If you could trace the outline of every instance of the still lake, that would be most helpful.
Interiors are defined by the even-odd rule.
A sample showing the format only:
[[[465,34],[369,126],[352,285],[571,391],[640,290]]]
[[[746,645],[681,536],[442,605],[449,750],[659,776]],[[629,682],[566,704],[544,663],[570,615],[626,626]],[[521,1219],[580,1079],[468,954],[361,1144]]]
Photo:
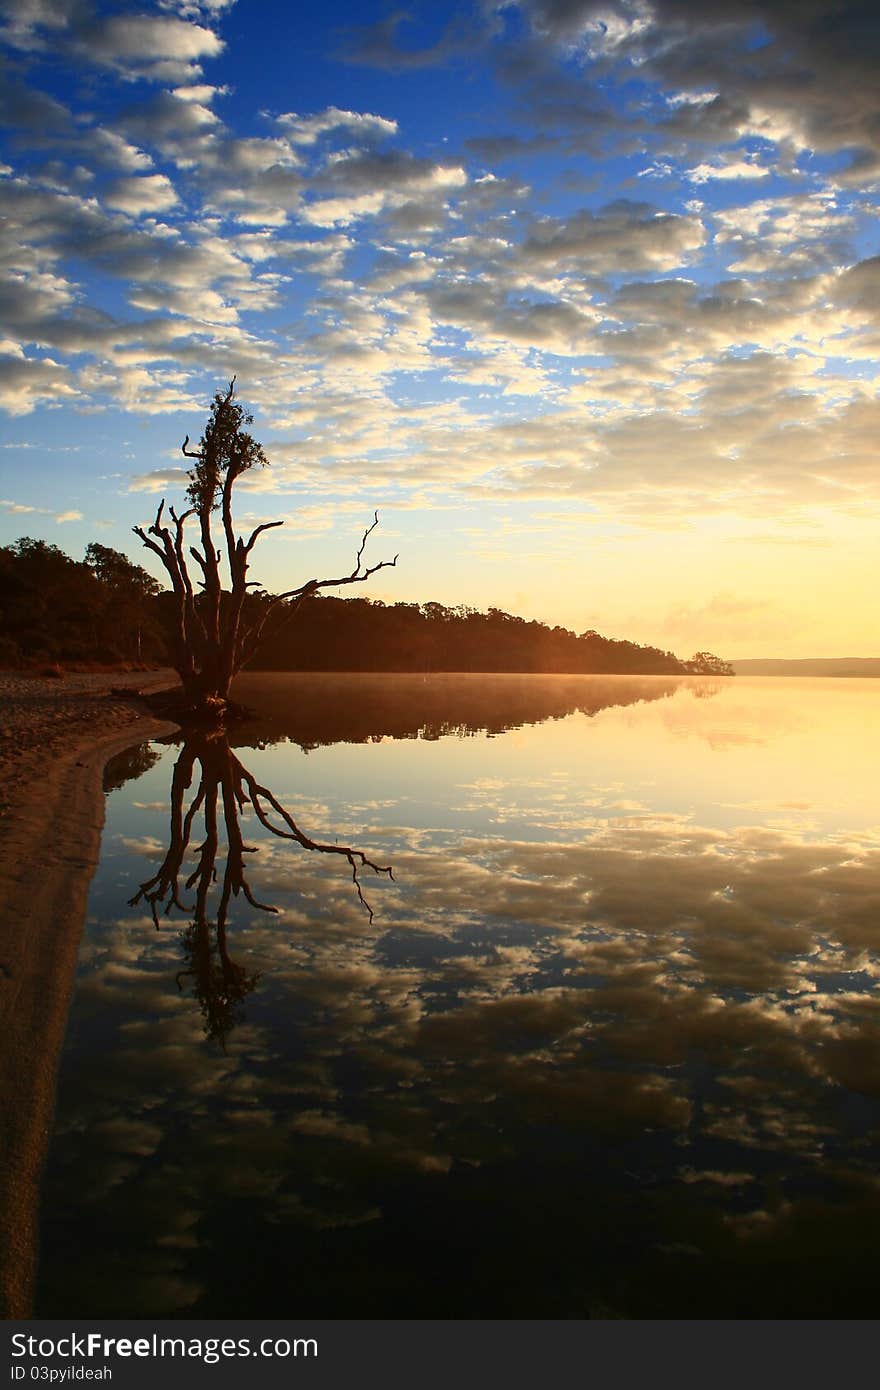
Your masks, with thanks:
[[[107,819],[84,932],[44,1191],[39,1317],[875,1317],[880,1222],[880,820],[880,681],[577,676],[246,676],[235,693],[260,716],[236,732],[188,825],[183,817],[214,754],[160,743],[133,750],[108,767]],[[347,858],[270,834],[246,802],[237,820],[229,793],[248,785],[241,772],[269,791],[308,841],[359,849],[395,879],[361,868],[362,906]],[[175,838],[182,864],[178,895],[185,908],[211,886],[202,908],[152,917],[148,894],[128,903],[159,871]],[[218,900],[238,871],[251,892],[231,896],[225,938],[217,947]],[[226,837],[239,828],[251,853],[227,860]],[[171,796],[185,795],[170,839]]]

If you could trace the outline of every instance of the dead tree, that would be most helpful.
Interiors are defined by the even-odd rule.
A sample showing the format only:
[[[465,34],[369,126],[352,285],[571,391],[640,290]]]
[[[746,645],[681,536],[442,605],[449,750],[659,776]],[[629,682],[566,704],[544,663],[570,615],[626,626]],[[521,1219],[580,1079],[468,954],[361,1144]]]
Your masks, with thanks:
[[[340,857],[347,862],[359,901],[372,922],[374,914],[360,883],[360,871],[367,869],[393,880],[392,867],[379,865],[351,846],[317,841],[304,833],[274,795],[253,777],[233,751],[223,731],[207,730],[187,734],[172,774],[170,832],[167,852],[157,872],[140,886],[129,905],[148,904],[156,929],[160,927],[160,913],[169,917],[173,908],[192,919],[182,938],[188,965],[178,976],[178,987],[190,976],[205,1019],[206,1032],[221,1041],[234,1024],[238,1005],[257,983],[258,975],[249,975],[228,955],[227,928],[231,902],[241,894],[253,908],[272,914],[279,910],[255,898],[245,871],[245,856],[258,850],[245,844],[239,815],[249,803],[261,825],[278,837],[292,841],[311,852]],[[218,883],[218,858],[224,860],[215,915],[211,910],[212,891]],[[225,857],[221,843],[221,827],[225,834]],[[201,844],[191,842],[204,831]]]
[[[259,524],[246,539],[236,534],[233,517],[233,490],[238,479],[251,469],[269,464],[261,446],[246,429],[254,419],[235,398],[235,377],[225,391],[214,395],[210,416],[198,449],[190,450],[188,435],[181,446],[184,456],[195,461],[188,473],[187,508],[179,513],[169,507],[170,526],[164,522],[164,498],[148,531],[139,526],[132,528],[144,544],[159,557],[171,581],[175,607],[173,658],[190,714],[203,719],[223,716],[233,677],[253,658],[263,638],[276,618],[286,622],[306,598],[324,589],[364,582],[382,568],[395,566],[398,556],[369,565],[362,563],[368,538],[378,524],[378,512],[364,532],[351,573],[333,578],[311,579],[278,595],[266,597],[254,618],[244,615],[249,590],[265,591],[248,578],[251,553],[261,533],[284,525],[281,520]],[[191,521],[199,533],[199,545],[187,545],[186,525]],[[218,510],[222,536],[221,546],[216,545],[213,528]],[[200,573],[193,585],[187,554],[196,562]],[[224,590],[224,565],[229,587]]]

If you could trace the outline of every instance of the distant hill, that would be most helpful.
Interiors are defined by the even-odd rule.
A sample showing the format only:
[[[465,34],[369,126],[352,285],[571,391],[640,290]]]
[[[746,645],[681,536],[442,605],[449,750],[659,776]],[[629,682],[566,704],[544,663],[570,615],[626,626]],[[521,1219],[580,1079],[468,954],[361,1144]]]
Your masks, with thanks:
[[[842,657],[838,658],[769,659],[735,660],[731,662],[736,675],[853,677],[880,677],[880,658],[858,658]]]

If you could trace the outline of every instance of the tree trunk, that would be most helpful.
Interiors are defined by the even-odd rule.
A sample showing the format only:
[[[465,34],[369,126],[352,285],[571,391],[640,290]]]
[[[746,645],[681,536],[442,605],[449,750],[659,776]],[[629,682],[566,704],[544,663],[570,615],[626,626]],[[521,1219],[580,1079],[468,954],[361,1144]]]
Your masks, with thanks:
[[[185,717],[203,724],[223,722],[234,675],[254,656],[269,618],[285,604],[282,614],[289,617],[306,597],[321,589],[363,582],[379,569],[396,566],[397,558],[370,566],[361,564],[368,537],[378,524],[378,513],[363,535],[352,572],[335,579],[313,579],[269,600],[253,622],[243,622],[250,552],[261,533],[284,524],[280,521],[258,524],[247,541],[235,535],[232,511],[232,492],[237,479],[250,468],[268,463],[260,445],[242,428],[253,419],[234,399],[235,377],[225,393],[216,393],[199,451],[189,450],[189,435],[183,442],[182,453],[196,462],[189,472],[189,509],[177,516],[173,507],[168,510],[175,532],[163,523],[164,500],[148,533],[138,526],[133,528],[143,543],[159,557],[171,582],[176,607],[173,663],[182,684],[186,704]],[[197,598],[186,560],[184,530],[187,519],[197,517],[201,550],[191,545],[188,550],[200,569],[202,594]],[[212,517],[219,508],[231,588],[224,591],[221,580],[222,553],[213,540]]]

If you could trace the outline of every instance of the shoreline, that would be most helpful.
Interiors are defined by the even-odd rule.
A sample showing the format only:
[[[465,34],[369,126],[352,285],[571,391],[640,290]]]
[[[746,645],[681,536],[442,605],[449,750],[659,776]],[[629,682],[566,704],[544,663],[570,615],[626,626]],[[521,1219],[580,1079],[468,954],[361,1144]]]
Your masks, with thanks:
[[[104,818],[103,772],[109,758],[134,744],[175,732],[176,725],[141,712],[120,689],[130,685],[132,696],[168,688],[177,683],[173,671],[59,680],[0,678],[0,707],[9,717],[4,728],[0,785],[6,818],[0,851],[0,1096],[0,1318],[31,1318],[38,1250],[40,1187],[45,1157],[52,1131],[58,1067],[64,1040],[90,883],[98,861]]]

